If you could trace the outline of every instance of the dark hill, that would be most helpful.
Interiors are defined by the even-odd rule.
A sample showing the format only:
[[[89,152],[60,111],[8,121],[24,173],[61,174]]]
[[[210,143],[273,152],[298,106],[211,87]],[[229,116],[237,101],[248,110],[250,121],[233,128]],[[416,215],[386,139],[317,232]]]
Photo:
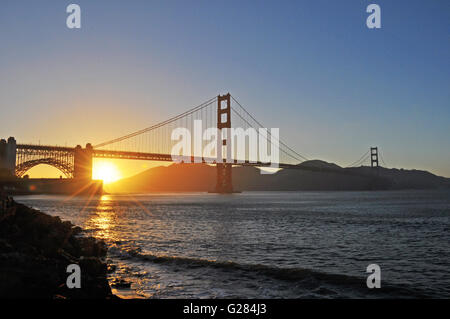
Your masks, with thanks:
[[[233,185],[236,190],[245,191],[285,191],[308,190],[383,190],[406,189],[427,189],[450,188],[450,179],[437,176],[426,171],[364,167],[350,168],[343,168],[335,164],[317,160],[300,163],[298,169],[285,169],[273,174],[260,174],[260,169],[253,167],[233,167]],[[216,167],[203,164],[173,164],[167,167],[158,167],[150,169],[134,176],[109,185],[107,189],[110,192],[138,193],[153,192],[172,192],[209,191],[214,189],[216,177]]]
[[[325,169],[338,170],[343,168],[333,163],[329,163],[321,160],[308,160],[310,161],[305,161],[299,164],[298,166],[301,167],[310,168]]]

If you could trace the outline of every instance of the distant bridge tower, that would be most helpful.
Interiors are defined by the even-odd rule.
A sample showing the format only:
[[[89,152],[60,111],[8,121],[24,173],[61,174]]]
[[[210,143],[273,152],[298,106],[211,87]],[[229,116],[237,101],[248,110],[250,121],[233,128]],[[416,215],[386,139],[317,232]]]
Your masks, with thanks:
[[[370,149],[371,163],[371,167],[379,167],[378,152],[378,147],[371,147]]]
[[[227,156],[229,156],[228,152],[231,152],[231,147],[230,130],[226,130],[227,134],[225,138],[223,138],[222,131],[223,128],[227,129],[231,129],[231,102],[230,95],[229,93],[225,95],[219,95],[217,99],[218,100],[217,113],[217,127],[219,131],[219,142],[218,147],[221,147],[223,151],[223,146],[227,146],[226,147]],[[228,163],[221,163],[217,162],[217,176],[216,193],[233,193],[232,180],[232,164]],[[220,144],[220,139],[222,141]]]

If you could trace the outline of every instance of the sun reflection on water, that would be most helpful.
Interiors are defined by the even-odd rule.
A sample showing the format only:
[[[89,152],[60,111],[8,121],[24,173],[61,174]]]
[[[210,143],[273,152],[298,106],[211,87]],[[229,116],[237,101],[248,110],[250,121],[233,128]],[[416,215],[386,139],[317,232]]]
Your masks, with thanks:
[[[110,195],[104,195],[93,200],[87,206],[86,212],[88,216],[84,226],[93,236],[106,242],[108,247],[108,251],[106,261],[110,270],[107,276],[110,286],[114,294],[122,298],[147,298],[163,290],[163,286],[150,284],[158,275],[158,271],[146,263],[131,267],[124,261],[134,255],[147,254],[154,257],[159,253],[148,250],[141,250],[139,243],[150,238],[155,239],[156,245],[159,241],[170,242],[171,232],[162,233],[158,231],[160,227],[167,229],[169,223],[159,220],[155,223],[153,212],[148,208],[148,204],[133,196],[121,197]],[[149,267],[156,273],[149,275]],[[142,287],[151,287],[151,289],[142,289]]]
[[[116,214],[110,195],[102,195],[100,199],[97,203],[97,207],[95,208],[95,212],[87,222],[88,228],[94,230],[94,237],[102,239],[108,241],[114,241],[119,239],[117,232],[114,231],[115,224]]]

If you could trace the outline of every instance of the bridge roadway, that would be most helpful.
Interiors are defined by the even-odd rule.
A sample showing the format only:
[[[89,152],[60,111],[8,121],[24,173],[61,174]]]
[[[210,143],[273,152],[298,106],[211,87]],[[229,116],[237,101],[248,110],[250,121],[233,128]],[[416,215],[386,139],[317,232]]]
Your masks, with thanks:
[[[171,154],[148,153],[140,152],[106,150],[92,149],[92,156],[96,158],[124,159],[137,160],[162,161],[175,162]],[[75,154],[75,148],[67,147],[43,145],[23,144],[17,144],[17,150],[21,150],[29,153],[38,152],[65,152]],[[182,158],[185,163],[196,163],[196,159],[200,163],[205,163],[216,164],[216,158],[200,158],[192,156]],[[270,163],[266,163],[258,162],[252,163],[248,161],[243,161],[234,160],[231,164],[235,165],[250,166],[270,166]],[[279,163],[281,168],[298,168],[297,165]]]
[[[93,148],[92,151],[92,157],[98,158],[121,159],[137,160],[158,161],[175,162],[173,159],[171,154],[147,153],[141,152],[117,151],[113,150],[101,150]],[[356,173],[349,170],[345,170],[341,168],[337,169],[304,165],[289,164],[283,163],[279,163],[277,167],[285,169],[294,169],[311,171],[336,173],[352,175],[361,175],[360,173]],[[17,144],[17,150],[23,150],[27,152],[34,152],[32,151],[40,152],[44,151],[49,152],[66,152],[75,154],[75,148],[71,147],[27,144]],[[254,162],[233,160],[231,164],[239,166],[270,167],[271,163]],[[215,158],[200,158],[191,156],[189,157],[185,157],[183,161],[186,163],[196,163],[196,161],[203,163],[215,164],[217,163]]]

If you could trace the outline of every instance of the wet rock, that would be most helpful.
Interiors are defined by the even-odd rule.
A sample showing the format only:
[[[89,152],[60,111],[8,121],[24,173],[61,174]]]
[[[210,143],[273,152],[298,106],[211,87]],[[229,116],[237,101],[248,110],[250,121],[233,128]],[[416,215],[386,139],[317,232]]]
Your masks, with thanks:
[[[129,289],[131,287],[131,283],[126,281],[122,279],[115,279],[111,284],[112,287],[119,289]]]
[[[108,262],[107,273],[111,273],[115,272],[117,268],[116,265],[110,264]]]
[[[13,202],[12,207],[5,211],[0,211],[0,298],[37,298],[60,299],[87,298],[116,298],[111,292],[107,279],[107,266],[104,262],[107,250],[105,243],[94,238],[81,236],[83,230],[67,221],[63,222],[59,217],[53,217],[20,204]],[[71,274],[66,271],[68,264],[79,264],[81,271],[81,288],[69,289],[66,285],[67,277]]]

